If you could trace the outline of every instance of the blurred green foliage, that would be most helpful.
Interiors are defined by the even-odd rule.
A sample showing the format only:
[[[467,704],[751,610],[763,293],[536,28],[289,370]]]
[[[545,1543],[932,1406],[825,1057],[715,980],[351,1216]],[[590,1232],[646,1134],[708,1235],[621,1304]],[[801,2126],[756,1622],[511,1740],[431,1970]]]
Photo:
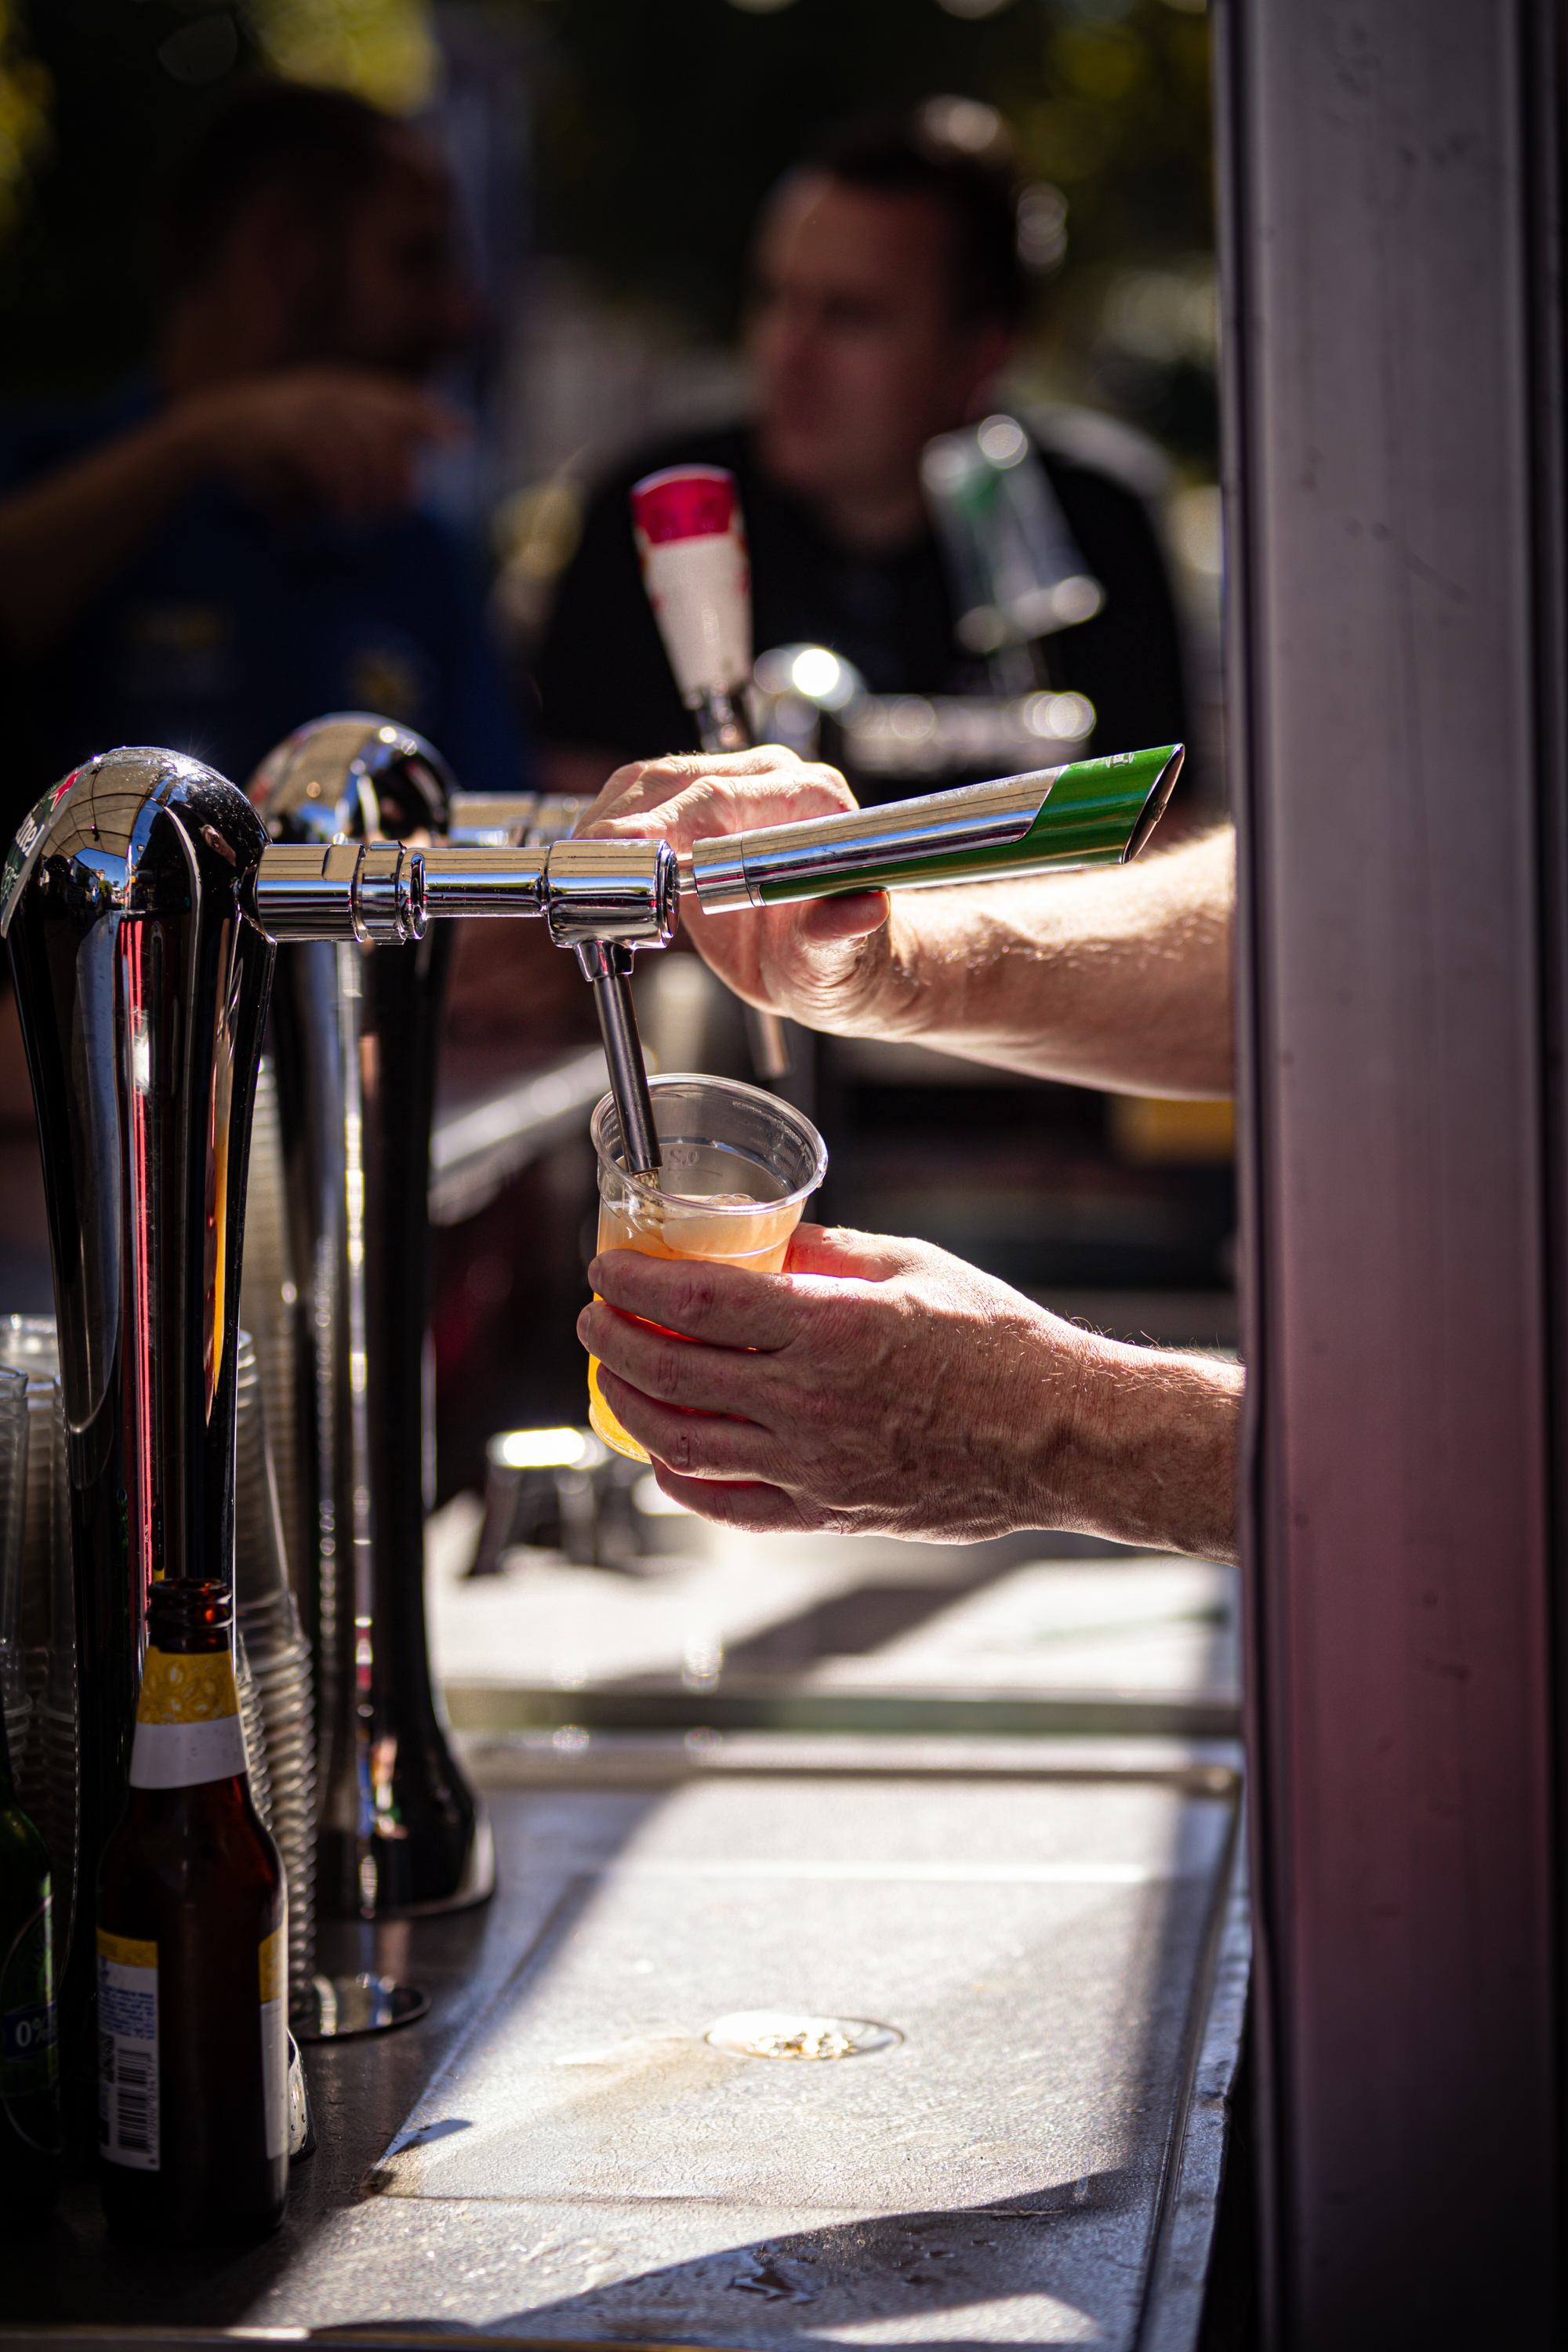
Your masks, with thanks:
[[[1014,127],[1025,173],[1058,184],[1068,197],[1068,244],[1060,289],[1114,262],[1146,261],[1203,249],[1212,242],[1208,36],[1205,16],[1162,0],[1018,0],[978,19],[952,16],[932,0],[801,0],[763,16],[716,0],[513,0],[552,37],[539,121],[542,228],[546,247],[584,259],[608,288],[666,301],[712,331],[732,327],[742,290],[746,241],[759,203],[800,147],[834,121],[950,93],[994,105]]]

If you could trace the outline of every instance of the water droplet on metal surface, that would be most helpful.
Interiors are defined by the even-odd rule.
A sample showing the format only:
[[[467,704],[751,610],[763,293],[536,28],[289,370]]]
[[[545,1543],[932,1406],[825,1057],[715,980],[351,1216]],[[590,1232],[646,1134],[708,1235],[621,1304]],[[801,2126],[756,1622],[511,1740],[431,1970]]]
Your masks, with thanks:
[[[871,2021],[765,2011],[731,2013],[718,2020],[704,2037],[710,2045],[738,2056],[778,2060],[826,2061],[869,2053],[896,2046],[904,2038],[897,2029]]]

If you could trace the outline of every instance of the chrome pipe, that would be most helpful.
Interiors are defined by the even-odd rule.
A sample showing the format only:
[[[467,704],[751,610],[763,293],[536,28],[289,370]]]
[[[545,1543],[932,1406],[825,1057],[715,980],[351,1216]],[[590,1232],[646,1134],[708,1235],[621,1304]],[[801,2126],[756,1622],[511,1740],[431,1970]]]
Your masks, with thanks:
[[[668,845],[655,841],[558,841],[540,852],[510,846],[446,845],[426,846],[331,837],[324,840],[276,842],[268,845],[247,891],[247,912],[278,943],[341,939],[365,946],[409,944],[423,938],[428,920],[438,918],[543,918],[554,944],[574,947],[596,939],[663,945],[673,935],[678,915],[677,860]]]
[[[446,841],[451,845],[541,847],[570,837],[592,803],[588,798],[575,795],[538,794],[507,795],[466,793],[458,789],[449,798]]]

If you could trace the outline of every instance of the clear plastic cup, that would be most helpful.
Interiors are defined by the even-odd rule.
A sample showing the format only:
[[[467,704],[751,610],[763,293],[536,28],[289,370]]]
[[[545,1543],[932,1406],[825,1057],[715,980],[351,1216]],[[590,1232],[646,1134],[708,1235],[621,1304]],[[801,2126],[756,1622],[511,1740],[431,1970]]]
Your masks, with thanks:
[[[628,1248],[660,1258],[718,1260],[778,1273],[806,1200],[821,1182],[826,1165],[826,1147],[810,1120],[786,1102],[751,1086],[705,1076],[673,1074],[650,1079],[649,1089],[663,1164],[657,1180],[631,1176],[625,1168],[619,1119],[612,1095],[602,1098],[591,1119],[600,1195],[598,1250]],[[646,1450],[622,1428],[600,1392],[597,1360],[589,1357],[590,1425],[604,1442],[635,1461],[647,1462]]]

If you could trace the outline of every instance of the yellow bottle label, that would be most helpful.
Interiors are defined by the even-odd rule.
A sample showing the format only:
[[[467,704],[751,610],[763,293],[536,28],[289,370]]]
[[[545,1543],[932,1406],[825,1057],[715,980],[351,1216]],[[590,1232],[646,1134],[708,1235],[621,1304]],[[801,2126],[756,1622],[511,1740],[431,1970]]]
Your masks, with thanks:
[[[259,1947],[259,1976],[260,2000],[265,2003],[281,1998],[286,1960],[284,1928],[280,1927],[263,1939]]]
[[[148,1649],[138,1707],[130,1777],[132,1787],[163,1789],[197,1785],[243,1774],[246,1765],[233,1664],[228,1650],[189,1655]]]
[[[97,1948],[100,1958],[119,1966],[155,1969],[157,1966],[157,1946],[155,1941],[132,1938],[113,1935],[100,1927],[96,1937]]]
[[[150,1647],[147,1654],[137,1713],[138,1723],[159,1725],[207,1723],[227,1716],[238,1716],[238,1700],[232,1662],[227,1651],[193,1655],[167,1654]]]

